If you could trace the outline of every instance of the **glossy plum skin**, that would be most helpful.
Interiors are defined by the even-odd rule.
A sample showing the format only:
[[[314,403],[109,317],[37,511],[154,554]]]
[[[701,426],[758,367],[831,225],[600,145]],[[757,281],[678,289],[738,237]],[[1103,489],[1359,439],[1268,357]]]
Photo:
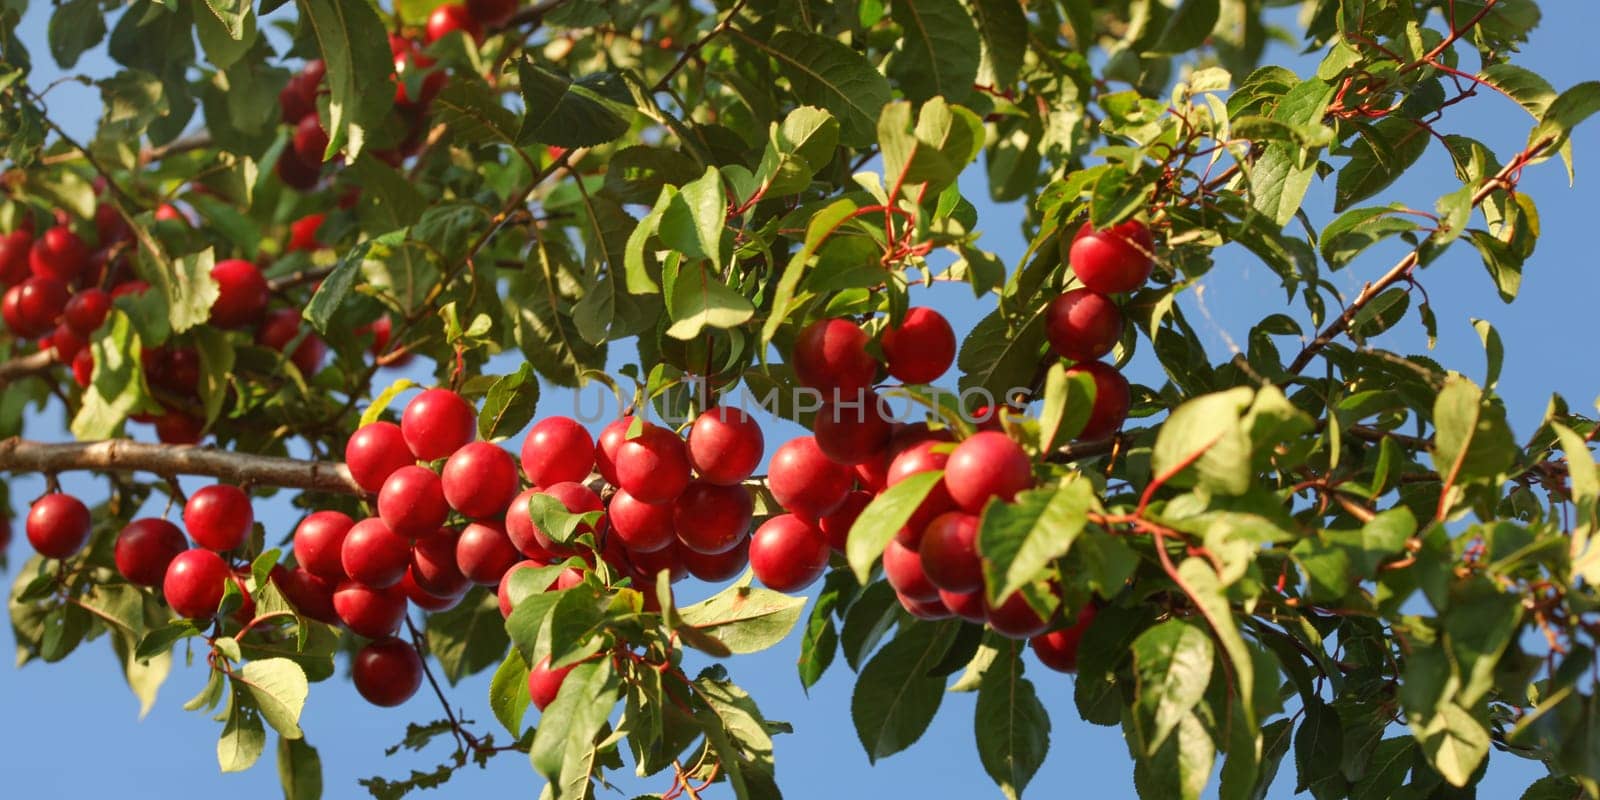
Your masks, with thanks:
[[[676,499],[673,515],[673,526],[679,541],[685,548],[704,555],[719,555],[737,547],[748,535],[754,509],[753,499],[743,486],[726,486],[697,481],[690,484]]]
[[[440,598],[460,597],[469,589],[472,583],[462,572],[457,561],[457,547],[461,531],[450,528],[441,528],[433,533],[418,538],[412,546],[409,574],[421,590]]]
[[[945,468],[949,458],[949,444],[936,440],[930,439],[919,442],[903,451],[891,462],[886,482],[891,488],[916,474]],[[920,544],[923,531],[932,520],[939,515],[956,508],[956,504],[943,479],[935,483],[906,524],[897,534],[897,538],[908,547],[915,550]]]
[[[195,542],[205,548],[220,552],[235,549],[244,543],[254,522],[253,509],[248,495],[238,487],[224,484],[217,484],[200,489],[189,497],[183,512],[184,525]]]
[[[1028,642],[1041,662],[1048,668],[1065,673],[1076,673],[1077,667],[1079,646],[1083,637],[1090,627],[1097,611],[1095,605],[1087,605],[1078,613],[1078,617],[1071,626],[1035,636]]]
[[[634,420],[633,416],[623,416],[607,424],[596,440],[594,458],[596,470],[607,483],[613,486],[620,486],[616,469],[616,460],[620,449]]]
[[[297,527],[293,539],[293,551],[300,567],[326,580],[339,581],[348,577],[342,563],[342,547],[346,536],[355,524],[354,520],[342,512],[330,510],[321,510],[308,515]]]
[[[405,442],[418,460],[431,461],[447,457],[476,438],[476,414],[471,406],[459,395],[447,389],[436,388],[424,391],[409,402],[403,413],[400,425]]]
[[[193,619],[204,619],[215,615],[223,597],[225,582],[232,576],[227,564],[215,551],[195,547],[178,554],[169,565],[162,582],[162,594],[178,616]]]
[[[523,471],[535,486],[542,487],[564,482],[580,482],[586,479],[594,468],[595,444],[589,433],[577,421],[565,416],[555,416],[541,420],[529,430],[520,452]]]
[[[1131,392],[1129,383],[1123,375],[1111,366],[1099,361],[1091,361],[1075,365],[1067,370],[1069,376],[1087,372],[1093,379],[1096,387],[1095,396],[1090,416],[1079,436],[1083,440],[1101,439],[1116,433],[1126,420],[1131,402]]]
[[[353,581],[375,589],[388,588],[399,583],[411,562],[410,540],[397,534],[379,518],[367,518],[356,523],[346,534],[341,545],[341,563],[346,574]]]
[[[761,525],[751,538],[749,550],[749,561],[756,578],[769,588],[781,592],[792,593],[800,591],[820,578],[827,565],[830,550],[826,536],[812,524],[793,514],[783,514],[771,518]]]
[[[795,374],[801,384],[823,392],[826,401],[834,389],[844,396],[850,396],[874,384],[879,364],[866,348],[870,338],[855,322],[841,317],[815,321],[801,331],[794,344],[792,363]]]
[[[576,665],[572,665],[555,669],[550,668],[549,658],[547,656],[529,670],[528,683],[531,703],[542,712],[555,700],[566,677]]]
[[[266,310],[270,297],[269,287],[259,268],[253,263],[240,259],[228,259],[219,262],[212,268],[211,275],[218,285],[219,294],[210,311],[210,322],[214,325],[225,328],[241,327],[258,321]]]
[[[889,375],[907,384],[927,384],[936,380],[949,370],[955,360],[957,343],[954,331],[944,316],[931,308],[915,307],[908,310],[902,325],[884,330],[881,342]]]
[[[1141,287],[1149,278],[1153,269],[1154,241],[1149,228],[1139,220],[1129,220],[1105,230],[1096,230],[1086,221],[1072,240],[1068,253],[1068,260],[1073,270],[1085,287],[1103,294],[1113,294],[1133,291]]]
[[[379,516],[387,526],[400,536],[411,539],[433,532],[443,524],[448,516],[449,510],[439,476],[428,468],[414,465],[400,468],[388,477],[379,493],[377,505]]]
[[[841,504],[853,486],[855,477],[853,469],[830,459],[821,449],[813,436],[802,436],[785,443],[775,451],[769,463],[768,485],[778,503],[787,510],[810,519],[816,519],[831,512]]]
[[[441,472],[441,482],[446,502],[453,508],[469,518],[480,519],[503,516],[518,490],[517,466],[512,456],[500,446],[486,442],[473,442],[464,446],[451,455]]]
[[[119,573],[137,586],[160,587],[171,561],[188,548],[188,541],[177,526],[162,518],[145,518],[132,521],[119,533],[114,548],[114,559]]]
[[[692,425],[688,435],[687,446],[691,463],[701,479],[714,484],[733,485],[751,476],[759,464],[764,452],[764,436],[758,422],[740,408],[718,407],[703,412]]]
[[[672,430],[647,424],[637,437],[627,440],[618,448],[615,466],[620,487],[641,501],[655,503],[669,502],[677,497],[690,483],[691,468],[686,445]]]
[[[511,542],[501,523],[475,522],[466,526],[462,531],[457,542],[457,563],[463,575],[478,585],[491,586],[497,584],[511,567],[522,560],[522,556]]]
[[[944,484],[952,499],[964,510],[974,514],[979,513],[992,497],[1009,503],[1020,492],[1034,485],[1031,460],[1020,445],[1003,433],[992,431],[980,431],[957,445],[946,462]]]
[[[1052,300],[1046,311],[1045,323],[1047,337],[1054,352],[1063,358],[1074,361],[1090,361],[1101,358],[1112,351],[1122,335],[1124,320],[1121,310],[1109,296],[1085,288],[1080,288],[1063,293]]]
[[[398,585],[381,589],[371,588],[352,581],[345,581],[338,586],[333,595],[333,605],[340,621],[352,632],[368,638],[378,638],[389,635],[399,628],[405,614],[407,599],[403,589]]]
[[[951,512],[936,517],[925,530],[919,549],[922,567],[930,582],[941,590],[967,594],[983,587],[982,563],[977,548],[979,518],[974,514]]]
[[[886,450],[893,436],[894,424],[889,418],[888,409],[876,392],[867,391],[842,403],[825,402],[817,412],[812,423],[813,436],[818,446],[827,457],[839,463],[852,466],[870,461]]]
[[[30,544],[39,554],[48,558],[65,559],[79,552],[88,541],[92,527],[92,519],[88,508],[76,497],[58,492],[43,496],[31,506],[25,522],[25,532]]]
[[[345,447],[345,460],[355,482],[368,492],[380,492],[387,478],[400,468],[415,465],[416,459],[407,445],[400,427],[394,423],[379,421],[361,427],[352,434]]]
[[[382,707],[392,707],[400,705],[413,696],[421,686],[423,667],[420,656],[412,645],[396,637],[388,636],[368,643],[356,653],[351,662],[352,679],[359,693],[371,704]]]
[[[624,490],[619,489],[611,497],[607,511],[612,533],[620,540],[627,550],[640,553],[653,552],[666,547],[674,541],[673,519],[675,503],[652,504],[644,503],[634,498]]]
[[[929,602],[938,598],[939,588],[928,577],[918,551],[908,547],[895,539],[890,541],[883,554],[883,568],[886,579],[898,594],[917,602]]]

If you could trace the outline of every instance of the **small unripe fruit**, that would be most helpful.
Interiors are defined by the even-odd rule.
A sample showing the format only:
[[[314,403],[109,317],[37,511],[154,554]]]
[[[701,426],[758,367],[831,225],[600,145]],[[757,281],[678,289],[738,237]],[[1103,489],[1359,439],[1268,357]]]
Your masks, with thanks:
[[[1048,668],[1065,673],[1076,673],[1077,667],[1079,645],[1096,614],[1096,609],[1092,604],[1083,608],[1072,626],[1033,637],[1029,643],[1041,662]]]
[[[589,433],[576,421],[566,416],[555,416],[539,421],[529,430],[521,449],[521,460],[523,471],[534,485],[540,488],[563,482],[582,482],[588,477],[594,466],[595,444]]]
[[[1075,236],[1069,250],[1068,260],[1074,272],[1086,288],[1106,294],[1134,291],[1142,286],[1149,277],[1153,267],[1154,242],[1148,227],[1138,220],[1129,220],[1099,232],[1086,222]]]
[[[417,459],[427,461],[445,458],[476,438],[476,415],[471,405],[459,395],[447,389],[435,388],[424,391],[410,401],[403,413],[400,426],[406,442]]]
[[[499,582],[508,570],[523,558],[508,538],[504,528],[498,523],[474,522],[464,528],[457,542],[457,563],[463,575],[479,585],[492,586]]]
[[[966,511],[977,514],[992,497],[1009,503],[1020,492],[1034,485],[1031,462],[1026,452],[1012,439],[1000,432],[984,431],[977,433],[960,443],[950,454],[945,466],[944,486],[954,501]]]
[[[89,249],[69,228],[58,226],[48,230],[34,242],[29,254],[30,271],[37,277],[54,279],[69,284],[80,275],[88,264],[90,254]]]
[[[869,338],[859,325],[847,319],[834,318],[816,321],[802,330],[795,342],[792,361],[794,373],[801,384],[823,391],[826,401],[831,390],[837,390],[843,395],[850,396],[874,383],[879,364],[866,348]]]
[[[977,515],[951,511],[936,518],[926,527],[919,549],[921,565],[928,579],[941,590],[963,593],[975,591],[983,586],[982,564],[977,549],[977,540],[979,520]]]
[[[889,374],[906,384],[924,384],[933,382],[943,375],[954,362],[956,351],[956,338],[948,321],[935,310],[923,307],[909,308],[902,325],[885,329],[882,338],[882,345]]]
[[[749,556],[750,566],[756,578],[769,588],[781,592],[792,593],[800,591],[817,580],[826,568],[830,551],[826,536],[814,526],[794,514],[783,514],[768,519],[755,533],[750,541]]]
[[[690,482],[690,464],[685,443],[672,430],[647,424],[638,436],[626,441],[618,448],[616,466],[619,486],[641,501],[655,503],[669,502],[677,497]]]
[[[701,554],[687,548],[680,548],[681,559],[690,574],[700,580],[712,583],[718,583],[729,580],[742,574],[749,562],[750,537],[744,537],[736,547],[724,553],[712,555]]]
[[[254,323],[263,316],[270,298],[270,289],[259,268],[252,262],[240,259],[226,259],[215,264],[210,273],[218,285],[219,294],[210,311],[210,323],[223,328],[238,328]]]
[[[854,473],[850,467],[829,459],[812,436],[803,436],[786,442],[774,452],[769,465],[768,486],[778,503],[787,510],[815,520],[836,509],[854,485]]]
[[[32,547],[40,554],[48,558],[64,559],[77,553],[88,541],[92,527],[92,519],[88,508],[76,497],[58,492],[43,496],[31,505],[25,524],[25,533]]]
[[[358,691],[368,702],[381,707],[392,707],[400,705],[413,696],[421,686],[423,667],[420,656],[412,645],[396,637],[390,636],[370,642],[357,652],[352,661],[352,679]]]
[[[119,573],[136,585],[155,587],[162,583],[168,567],[176,556],[188,549],[188,542],[180,529],[165,519],[145,518],[132,521],[120,532],[114,546],[114,559]]]
[[[239,487],[221,484],[201,488],[189,497],[183,512],[184,525],[195,542],[204,548],[219,552],[232,550],[245,543],[254,522],[253,509],[248,495]]]
[[[339,585],[333,596],[334,607],[340,621],[352,632],[368,638],[379,638],[391,634],[400,626],[405,614],[407,598],[399,585],[381,589],[371,588],[353,581],[345,581]]]
[[[341,564],[346,575],[352,580],[372,588],[386,588],[399,583],[411,561],[411,548],[408,539],[397,535],[381,519],[367,518],[356,523],[346,534],[341,545]]]
[[[1124,322],[1122,313],[1109,296],[1084,288],[1079,288],[1064,293],[1053,299],[1047,309],[1045,318],[1046,334],[1055,353],[1071,361],[1089,361],[1097,359],[1112,351],[1122,335]]]
[[[764,450],[764,437],[758,423],[741,409],[726,407],[717,407],[703,412],[692,425],[688,435],[687,446],[691,463],[701,479],[713,484],[730,485],[736,484],[751,476],[759,464]]]
[[[377,506],[380,518],[395,533],[407,539],[413,539],[432,532],[442,525],[450,513],[439,476],[428,468],[414,465],[400,468],[390,475],[379,492]]]
[[[742,486],[726,486],[697,481],[690,484],[676,499],[673,514],[673,527],[679,541],[686,549],[708,555],[717,555],[733,549],[748,536],[754,509],[753,501],[748,491]]]
[[[650,504],[639,501],[623,490],[618,490],[611,498],[608,506],[607,515],[612,531],[629,551],[643,553],[662,549],[674,541],[673,515],[674,503]]]
[[[191,619],[206,619],[216,614],[224,594],[225,582],[233,577],[225,561],[214,551],[195,547],[177,554],[170,563],[162,581],[162,593],[176,614]]]
[[[1075,365],[1066,371],[1069,376],[1081,373],[1087,373],[1092,376],[1095,386],[1095,396],[1090,416],[1079,435],[1080,439],[1089,440],[1105,438],[1117,432],[1126,420],[1131,402],[1130,386],[1126,378],[1112,366],[1098,361],[1090,361]]]
[[[406,443],[400,427],[392,423],[379,421],[360,427],[350,438],[345,447],[345,461],[355,482],[368,492],[379,492],[391,474],[403,467],[414,466],[416,460]]]
[[[538,710],[543,711],[555,700],[566,677],[576,665],[571,665],[557,669],[550,669],[548,655],[529,670],[528,681],[531,702]]]
[[[511,501],[518,492],[517,466],[511,455],[499,446],[486,442],[471,442],[451,455],[441,472],[441,483],[445,498],[450,506],[469,518],[480,519],[504,516]],[[585,448],[585,452],[592,452],[592,448]]]

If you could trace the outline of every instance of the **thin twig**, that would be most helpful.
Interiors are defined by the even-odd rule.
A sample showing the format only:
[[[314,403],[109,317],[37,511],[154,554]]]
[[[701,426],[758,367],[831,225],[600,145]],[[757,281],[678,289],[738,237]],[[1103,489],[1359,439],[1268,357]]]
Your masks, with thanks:
[[[78,470],[109,471],[141,471],[163,476],[182,475],[206,476],[233,483],[273,486],[348,495],[364,496],[366,492],[356,484],[345,464],[248,454],[193,446],[181,446],[136,442],[125,438],[90,442],[41,443],[13,437],[0,442],[0,471],[53,473]]]

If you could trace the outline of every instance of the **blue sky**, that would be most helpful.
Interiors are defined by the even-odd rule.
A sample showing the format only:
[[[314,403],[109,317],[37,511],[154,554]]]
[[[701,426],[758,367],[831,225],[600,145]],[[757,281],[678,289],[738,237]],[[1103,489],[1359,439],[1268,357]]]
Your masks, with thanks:
[[[7,794],[20,797],[109,796],[133,798],[225,792],[236,799],[280,796],[270,754],[243,776],[218,774],[213,745],[221,724],[179,707],[203,685],[203,667],[176,667],[151,714],[143,721],[104,640],[86,645],[61,664],[0,670],[0,752],[5,753]],[[1584,359],[1580,337],[1600,289],[1593,235],[1600,183],[1589,169],[1600,146],[1600,125],[1580,129],[1574,138],[1579,179],[1573,189],[1556,161],[1527,170],[1521,189],[1538,200],[1544,232],[1515,305],[1502,305],[1475,252],[1463,243],[1419,275],[1439,318],[1439,343],[1430,356],[1479,380],[1486,364],[1470,318],[1488,319],[1505,339],[1507,358],[1500,383],[1514,431],[1524,438],[1537,425],[1552,391],[1563,394],[1581,414],[1600,392],[1600,379]],[[973,695],[950,694],[928,734],[910,750],[870,767],[849,720],[852,676],[841,661],[807,697],[794,674],[799,640],[792,638],[767,653],[733,659],[727,665],[771,717],[792,722],[797,733],[776,740],[779,781],[789,797],[862,797],[897,791],[930,798],[996,796],[972,749]],[[327,798],[366,796],[355,780],[374,774],[392,778],[430,767],[447,756],[444,746],[384,759],[382,750],[398,741],[407,722],[437,719],[438,707],[426,690],[397,710],[368,707],[344,679],[314,684],[302,725],[323,756]],[[1078,721],[1071,698],[1071,679],[1031,664],[1029,670],[1052,717],[1052,748],[1030,796],[1056,795],[1063,786],[1102,798],[1133,797],[1130,761],[1118,731]],[[1243,342],[1251,324],[1269,312],[1284,311],[1304,320],[1303,311],[1287,309],[1275,275],[1244,253],[1225,250],[1203,288],[1182,301],[1216,362],[1227,357],[1229,340]],[[1560,89],[1593,77],[1592,32],[1600,28],[1600,3],[1547,2],[1544,21],[1518,62],[1545,75]],[[1509,100],[1487,93],[1451,109],[1440,130],[1474,135],[1505,159],[1524,144],[1531,120]],[[973,167],[962,184],[979,208],[984,245],[1014,264],[1025,246],[1016,224],[1021,209],[988,204],[981,168]],[[482,771],[469,767],[448,785],[447,796],[494,792],[531,796],[538,785],[524,758],[509,753]],[[1437,196],[1457,187],[1446,156],[1436,144],[1409,176],[1378,197],[1430,209]],[[964,335],[990,306],[959,286],[942,286],[914,295],[914,302],[937,306]],[[100,106],[94,91],[69,82],[50,93],[51,109],[76,134],[91,131]],[[1534,764],[1495,754],[1483,790],[1484,797],[1512,797],[1543,771]],[[58,76],[43,44],[49,6],[35,1],[20,33],[36,54],[34,84],[41,87]],[[1399,253],[1379,248],[1330,278],[1349,297],[1392,265]],[[451,697],[484,731],[497,728],[486,706],[487,673],[450,690]],[[270,541],[287,534],[297,518],[282,497],[257,504]],[[1400,353],[1424,353],[1427,341],[1414,313],[1381,341]],[[29,421],[29,437],[57,441],[67,437],[58,408]],[[1331,185],[1315,184],[1307,211],[1319,227],[1331,219]],[[1159,365],[1143,351],[1127,369],[1133,381],[1159,385]],[[112,71],[101,49],[80,61],[77,72],[99,77]],[[667,789],[667,781],[637,782],[622,774],[624,796]],[[13,498],[32,498],[43,482],[27,476],[12,482]],[[571,396],[547,391],[541,413],[565,413]],[[1308,73],[1311,64],[1280,47],[1269,58]],[[775,423],[768,428],[768,452],[798,429]],[[82,475],[71,475],[66,487],[96,498],[98,490]],[[1291,795],[1293,765],[1285,765],[1272,797]],[[26,543],[10,546],[14,565],[26,557]],[[503,356],[490,369],[507,373],[516,364]],[[720,787],[706,796],[728,796]]]

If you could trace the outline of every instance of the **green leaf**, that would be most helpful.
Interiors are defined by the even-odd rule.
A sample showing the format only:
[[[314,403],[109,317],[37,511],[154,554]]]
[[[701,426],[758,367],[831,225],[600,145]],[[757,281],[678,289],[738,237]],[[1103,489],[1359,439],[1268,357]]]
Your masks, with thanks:
[[[197,10],[194,17],[197,36],[208,60],[219,70],[225,70],[232,66],[254,46],[257,33],[257,22],[250,0],[206,0],[205,6],[210,12]]]
[[[146,658],[139,658],[133,651],[138,643],[132,631],[116,631],[111,638],[113,649],[123,666],[125,680],[140,704],[139,718],[143,720],[154,704],[160,688],[170,673],[172,662],[171,651],[163,651]],[[135,600],[142,606],[142,601],[131,587],[127,587],[135,596]],[[110,587],[100,587],[102,591]]]
[[[1183,619],[1171,619],[1143,632],[1133,643],[1131,648],[1136,686],[1136,724],[1140,733],[1139,739],[1147,756],[1153,756],[1203,696],[1210,679],[1213,663],[1213,649],[1210,637],[1196,625]]]
[[[1492,484],[1514,463],[1518,448],[1506,423],[1504,407],[1496,401],[1487,401],[1477,386],[1461,376],[1451,376],[1435,400],[1433,414],[1435,429],[1433,459],[1441,474],[1446,476],[1453,492],[1459,495],[1463,486],[1477,482]]]
[[[1428,130],[1415,121],[1391,116],[1372,126],[1358,129],[1358,135],[1350,147],[1350,161],[1340,169],[1336,183],[1335,212],[1342,212],[1355,203],[1372,196],[1390,185],[1422,156],[1431,140]]]
[[[747,577],[702,602],[680,609],[683,622],[721,640],[732,653],[739,654],[758,652],[774,646],[783,640],[795,626],[806,603],[804,596],[791,596],[763,588],[751,587]]]
[[[693,159],[677,150],[647,145],[636,145],[621,149],[611,156],[606,169],[605,190],[625,203],[654,203],[665,186],[679,186],[694,180],[701,173]]]
[[[523,729],[523,718],[530,703],[528,680],[529,669],[520,652],[511,649],[491,679],[489,697],[489,704],[497,719],[515,737],[521,737]]]
[[[919,739],[935,715],[944,695],[944,680],[927,674],[943,657],[959,630],[959,620],[904,626],[897,636],[871,659],[861,671],[852,695],[851,712],[859,738],[871,763],[903,750]]]
[[[173,333],[180,333],[208,322],[211,307],[219,295],[218,283],[210,275],[215,264],[212,250],[208,249],[179,257],[172,265],[173,270],[152,269],[156,278],[151,282],[167,300],[168,318]]]
[[[1331,268],[1337,270],[1347,265],[1367,248],[1394,235],[1412,232],[1419,228],[1417,223],[1398,214],[1395,210],[1384,207],[1370,207],[1348,210],[1323,229],[1319,242],[1321,254]]]
[[[840,142],[848,146],[864,146],[871,143],[878,114],[892,96],[890,84],[863,55],[836,41],[811,33],[783,30],[764,41],[740,33],[741,40],[761,50],[778,62],[780,70],[788,80],[801,103],[819,106],[831,112],[840,122]]]
[[[925,183],[927,191],[941,191],[947,186],[954,184],[960,174],[981,152],[984,142],[983,122],[976,114],[963,107],[949,104],[941,97],[936,97],[923,105],[917,116],[914,129],[911,123],[911,104],[904,102],[891,103],[884,108],[878,123],[878,137],[883,157],[885,178],[888,183],[905,188]]]
[[[662,216],[658,234],[663,244],[691,259],[709,259],[715,267],[721,265],[721,240],[727,204],[720,174],[715,166],[707,168],[702,176],[684,185],[673,195]]]
[[[801,686],[806,690],[813,686],[832,663],[838,650],[839,636],[834,621],[836,615],[842,616],[840,604],[848,604],[856,596],[858,587],[849,571],[835,569],[827,573],[822,591],[818,593],[807,620],[801,643],[801,652],[797,665]]]
[[[1164,55],[1183,53],[1200,46],[1210,35],[1217,24],[1221,8],[1220,0],[1183,0],[1182,4],[1168,19],[1157,42],[1146,53]]]
[[[1462,787],[1466,786],[1481,763],[1488,755],[1490,736],[1487,724],[1449,699],[1441,701],[1431,716],[1423,717],[1413,715],[1410,720],[1411,726],[1431,766],[1453,786]]]
[[[1226,494],[1242,494],[1255,483],[1250,464],[1250,441],[1238,422],[1253,400],[1254,391],[1247,387],[1237,387],[1229,390],[1200,396],[1186,402],[1174,410],[1160,429],[1152,455],[1152,473],[1160,476],[1171,475],[1167,484],[1175,486],[1201,485]],[[1193,464],[1179,473],[1172,472],[1184,463]]]
[[[205,410],[205,422],[208,426],[216,421],[228,396],[230,377],[233,373],[235,362],[235,351],[224,331],[207,326],[197,329],[194,339],[194,344],[200,360],[201,374],[198,388],[201,402]]]
[[[323,788],[322,766],[318,752],[302,738],[292,739],[280,737],[277,746],[277,766],[285,800],[320,800]]]
[[[1600,111],[1600,81],[1587,81],[1573,86],[1561,93],[1549,104],[1529,138],[1530,145],[1548,137],[1554,142],[1545,148],[1542,155],[1547,155],[1562,147],[1576,126]]]
[[[809,106],[802,106],[790,112],[783,121],[772,125],[767,147],[757,174],[763,177],[765,188],[762,197],[771,198],[795,194],[807,188],[818,171],[832,160],[839,138],[839,121],[825,110]]]
[[[521,59],[517,65],[526,112],[516,138],[518,145],[539,143],[572,148],[593,146],[617,139],[627,132],[636,114],[630,94],[621,79],[611,73],[598,73],[574,79],[548,70],[527,59]]]
[[[1024,678],[1021,656],[1023,642],[1007,640],[1000,645],[1004,651],[983,673],[978,690],[975,715],[977,745],[980,761],[1006,797],[1017,800],[1042,764],[1048,751],[1051,728],[1047,711],[1040,702],[1030,681]]]
[[[1014,85],[1027,51],[1028,20],[1017,0],[974,0],[971,10],[983,44],[983,62],[979,74],[979,79],[988,78],[987,83],[1001,87]]]
[[[779,328],[783,324],[791,310],[796,290],[810,265],[811,259],[822,245],[826,237],[857,210],[856,202],[842,198],[832,202],[822,209],[813,213],[807,225],[804,242],[787,263],[773,293],[771,310],[761,330],[761,343],[763,347],[769,344]]]
[[[112,438],[130,414],[153,407],[153,403],[145,386],[141,358],[142,342],[127,314],[119,309],[113,309],[97,335],[89,344],[95,363],[91,386],[84,394],[82,404],[72,421],[71,428],[73,435],[82,442]]]
[[[217,757],[222,773],[244,771],[254,765],[265,749],[266,733],[263,725],[261,712],[250,703],[246,693],[237,689],[230,694],[225,723],[217,745]]]
[[[330,159],[343,150],[350,160],[362,154],[370,130],[381,124],[391,107],[395,96],[393,58],[388,46],[387,31],[374,6],[365,0],[298,0],[303,25],[307,26],[315,39],[326,69],[323,84],[329,92],[326,125],[329,141],[323,158]]]
[[[513,436],[520,431],[533,419],[540,396],[539,384],[531,364],[523,363],[515,373],[498,377],[490,387],[478,418],[479,437],[485,440],[494,440]]]
[[[477,673],[497,663],[509,644],[504,621],[500,615],[497,597],[493,591],[475,587],[460,604],[447,611],[428,614],[426,624],[426,633],[429,650],[439,662],[449,683],[455,684],[464,676]]]
[[[250,661],[234,674],[234,680],[246,688],[266,721],[283,737],[293,739],[302,736],[298,723],[309,689],[305,673],[299,665],[287,658],[269,658]]]
[[[934,470],[909,476],[873,499],[853,524],[847,538],[846,557],[859,583],[865,585],[868,581],[874,564],[897,532],[906,524],[936,483],[943,479],[943,470]]]
[[[919,103],[940,95],[951,102],[961,102],[972,93],[980,62],[980,38],[971,15],[958,0],[892,0],[891,14],[904,33],[889,72],[905,96]]]
[[[702,262],[693,264],[683,270],[667,286],[669,314],[673,322],[666,332],[671,337],[687,341],[699,337],[705,328],[724,329],[736,328],[746,322],[754,315],[755,309],[747,297],[723,283],[714,272]]]
[[[1140,797],[1179,800],[1197,800],[1208,781],[1213,770],[1216,752],[1215,742],[1195,711],[1183,714],[1174,732],[1160,747],[1148,750],[1135,731],[1129,733],[1125,724],[1128,744],[1136,759],[1134,775],[1135,787]]]
[[[566,677],[556,698],[542,714],[530,748],[530,760],[537,772],[551,782],[565,785],[570,775],[566,765],[575,761],[594,748],[595,738],[610,715],[617,699],[620,684],[608,657],[579,663]]]
[[[69,0],[56,6],[50,17],[47,34],[50,52],[62,70],[70,70],[74,68],[81,54],[97,45],[105,36],[107,28],[97,0]]]
[[[1020,493],[1013,503],[992,503],[983,512],[978,535],[978,550],[982,557],[986,585],[990,601],[997,605],[1023,586],[1033,582],[1054,560],[1066,555],[1085,524],[1086,514],[1094,500],[1094,489],[1088,481],[1075,478],[1055,487],[1038,488]]]
[[[1294,738],[1293,748],[1297,772],[1296,792],[1303,792],[1313,785],[1338,773],[1341,761],[1342,731],[1338,715],[1332,708],[1320,701],[1306,704],[1304,718]]]

